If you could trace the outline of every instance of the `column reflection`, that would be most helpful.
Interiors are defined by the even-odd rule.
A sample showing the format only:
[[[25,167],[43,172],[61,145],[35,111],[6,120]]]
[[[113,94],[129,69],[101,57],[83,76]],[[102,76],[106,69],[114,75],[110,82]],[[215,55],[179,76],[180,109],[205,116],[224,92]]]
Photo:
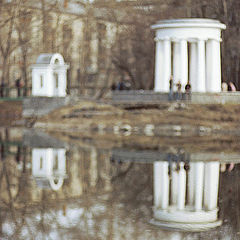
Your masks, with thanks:
[[[219,171],[220,163],[216,161],[204,162],[199,161],[195,162],[173,161],[156,161],[153,163],[154,173],[154,218],[150,223],[163,227],[171,228],[190,231],[198,231],[210,229],[221,225],[222,221],[218,219],[218,203],[217,205],[219,182]]]

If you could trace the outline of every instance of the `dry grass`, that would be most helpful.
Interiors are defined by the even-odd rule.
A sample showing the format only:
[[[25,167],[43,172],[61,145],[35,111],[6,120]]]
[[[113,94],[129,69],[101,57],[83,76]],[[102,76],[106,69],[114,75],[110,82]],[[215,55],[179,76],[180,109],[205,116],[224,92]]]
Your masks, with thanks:
[[[21,119],[22,115],[22,102],[20,101],[0,101],[0,126],[11,126],[16,120]]]
[[[125,110],[106,104],[99,104],[95,102],[80,102],[74,106],[66,107],[60,109],[53,112],[47,116],[38,120],[41,122],[55,123],[70,126],[68,127],[94,126],[97,124],[111,125],[120,123],[123,124],[129,124],[133,126],[138,125],[149,124],[149,123],[157,125],[165,124],[176,125],[186,125],[199,126],[229,128],[239,128],[240,118],[240,105],[195,105],[191,104],[169,111],[170,103],[167,108],[159,109],[145,109]]]

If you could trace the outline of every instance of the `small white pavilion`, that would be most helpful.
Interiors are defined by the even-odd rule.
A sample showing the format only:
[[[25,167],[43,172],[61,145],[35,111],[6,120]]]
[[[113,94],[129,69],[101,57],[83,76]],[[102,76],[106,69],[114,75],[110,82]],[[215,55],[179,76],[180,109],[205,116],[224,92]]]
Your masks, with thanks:
[[[219,178],[219,170],[220,164],[218,161],[202,162],[190,162],[190,168],[188,172],[184,168],[184,163],[180,161],[180,167],[179,171],[176,171],[176,163],[173,163],[171,170],[171,175],[169,176],[169,161],[155,161],[154,166],[154,218],[152,221],[153,224],[163,227],[171,228],[189,231],[198,231],[210,229],[221,225],[221,220],[218,220],[218,200]]]
[[[173,75],[174,83],[180,81],[182,85],[182,91],[189,80],[192,87],[192,92],[221,92],[221,57],[220,52],[221,30],[226,28],[225,25],[216,20],[208,19],[183,19],[163,20],[158,22],[151,27],[156,31],[155,41],[156,40],[155,77],[155,86],[154,90],[160,92],[169,92],[169,80],[171,75]]]
[[[37,59],[36,64],[32,65],[32,95],[35,96],[59,97],[66,97],[67,77],[67,70],[69,67],[69,65],[65,64],[64,59],[62,55],[58,53],[52,54],[48,54],[44,53],[39,55]]]
[[[32,175],[36,181],[37,185],[41,188],[49,188],[56,191],[60,189],[62,186],[65,178],[67,177],[66,172],[66,149],[62,148],[57,149],[51,148],[33,148],[32,151]]]

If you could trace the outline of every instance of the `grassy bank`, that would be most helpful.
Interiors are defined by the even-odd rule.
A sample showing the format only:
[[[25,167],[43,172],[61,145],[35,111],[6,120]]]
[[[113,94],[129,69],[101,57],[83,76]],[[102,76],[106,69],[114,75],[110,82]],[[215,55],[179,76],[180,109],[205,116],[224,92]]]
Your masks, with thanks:
[[[224,131],[233,131],[236,129],[240,129],[240,105],[215,105],[202,105],[190,104],[172,103],[160,104],[157,106],[145,108],[144,107],[135,109],[134,108],[126,109],[113,106],[109,104],[90,102],[80,102],[72,106],[65,107],[55,111],[48,115],[37,120],[35,127],[50,129],[76,131],[80,131],[92,129],[104,129],[107,131],[116,130],[116,126],[129,126],[132,128],[143,128],[147,125],[162,126],[185,126],[186,129],[190,127],[198,127],[212,129],[220,129]]]
[[[16,120],[18,120],[22,118],[22,101],[21,101],[18,99],[14,99],[8,100],[10,99],[3,99],[5,100],[0,100],[0,126],[8,126],[15,125]]]

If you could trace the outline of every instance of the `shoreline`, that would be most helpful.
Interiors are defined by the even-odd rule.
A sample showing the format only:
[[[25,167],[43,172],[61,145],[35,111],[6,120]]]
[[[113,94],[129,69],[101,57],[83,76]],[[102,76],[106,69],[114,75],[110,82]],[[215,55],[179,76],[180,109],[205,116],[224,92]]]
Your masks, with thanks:
[[[1,126],[16,126],[40,129],[48,131],[77,132],[79,133],[90,132],[102,134],[110,134],[126,136],[134,135],[139,136],[191,136],[214,135],[225,135],[240,136],[240,104],[208,104],[208,105],[184,103],[183,102],[163,103],[152,106],[139,105],[135,107],[123,106],[117,106],[105,102],[82,100],[75,103],[55,110],[47,115],[40,117],[35,117],[25,118],[21,116],[22,110],[21,101],[15,102],[0,102],[1,107],[0,112],[1,119],[0,120]],[[7,115],[8,111],[12,114]]]
[[[229,135],[240,136],[240,105],[233,104],[217,105],[186,104],[181,102],[167,103],[163,103],[153,107],[130,108],[118,107],[110,104],[91,101],[81,101],[72,106],[67,106],[57,110],[45,116],[38,118],[33,125],[34,128],[69,132],[83,132],[90,131],[97,132],[101,134],[107,133],[126,136],[133,135],[159,136],[200,135]]]

